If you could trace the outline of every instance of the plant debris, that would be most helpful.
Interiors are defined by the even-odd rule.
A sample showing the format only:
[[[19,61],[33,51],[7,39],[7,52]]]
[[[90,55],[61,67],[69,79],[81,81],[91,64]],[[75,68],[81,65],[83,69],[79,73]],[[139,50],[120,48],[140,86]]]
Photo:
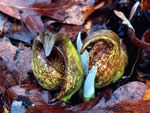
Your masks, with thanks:
[[[119,0],[115,1],[111,0],[31,0],[22,1],[18,0],[13,1],[7,0],[0,0],[0,21],[1,19],[0,28],[0,100],[0,112],[5,113],[9,112],[13,113],[28,112],[34,113],[49,112],[99,112],[118,113],[123,112],[146,113],[150,112],[150,73],[149,69],[150,65],[150,6],[150,0]],[[79,41],[84,43],[87,36],[96,31],[102,29],[108,29],[113,31],[121,37],[121,40],[126,44],[129,59],[128,64],[122,78],[117,82],[109,86],[94,90],[95,93],[94,98],[87,102],[84,102],[83,97],[83,88],[72,96],[70,100],[66,102],[58,101],[52,103],[51,100],[58,95],[58,91],[50,91],[45,89],[40,86],[34,76],[31,64],[32,47],[33,41],[40,32],[47,31],[53,32],[57,34],[65,34],[70,38],[76,49],[81,49],[75,44],[78,40],[77,37],[80,31],[81,40]],[[93,45],[91,44],[87,50],[87,54]],[[91,86],[90,81],[87,86]],[[56,44],[59,46],[60,43]]]

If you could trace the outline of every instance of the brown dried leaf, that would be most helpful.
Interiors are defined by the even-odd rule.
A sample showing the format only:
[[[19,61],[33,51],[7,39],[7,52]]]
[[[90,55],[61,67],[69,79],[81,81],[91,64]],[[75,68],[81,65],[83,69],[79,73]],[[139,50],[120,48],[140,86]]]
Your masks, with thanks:
[[[88,16],[93,12],[94,12],[94,7],[92,6],[83,6],[76,5],[72,6],[72,7],[65,10],[69,15],[69,17],[65,19],[65,21],[64,22],[69,24],[82,25]]]
[[[64,110],[69,110],[67,109],[73,110],[68,112],[96,112],[101,113],[108,112],[112,113],[129,112],[140,113],[144,113],[148,111],[150,111],[150,106],[149,108],[150,102],[150,101],[144,101],[142,100],[146,89],[147,89],[146,85],[144,83],[135,81],[136,82],[131,82],[127,84],[122,86],[115,91],[111,96],[111,98],[107,101],[103,98],[99,101],[97,105],[93,106],[89,107],[90,103],[92,102],[92,101],[88,104],[87,105],[89,106],[84,106],[86,104],[84,103],[71,107]],[[79,106],[82,105],[84,105],[83,106]],[[88,107],[90,108],[89,110]],[[141,106],[143,107],[140,107]]]
[[[150,0],[142,0],[141,3],[141,9],[144,10],[149,10],[150,8]]]
[[[99,102],[94,108],[94,109],[98,109],[100,107],[106,107],[106,108],[110,106],[112,106],[118,104],[122,102],[128,102],[132,103],[137,102],[141,100],[142,100],[142,98],[144,94],[146,87],[147,86],[143,83],[141,82],[137,82],[137,81],[135,82],[131,82],[127,84],[120,87],[115,91],[114,92],[111,96],[109,100],[107,102],[103,97]]]
[[[86,102],[73,106],[72,107],[67,105],[64,103],[59,101],[59,102],[52,104],[43,106],[43,105],[38,106],[34,106],[30,108],[28,108],[28,110],[26,111],[34,113],[41,112],[49,113],[50,112],[62,112],[71,113],[80,112],[80,111],[82,112],[90,109],[97,104],[97,103],[99,99],[99,97],[96,98],[90,101]]]
[[[141,48],[141,53],[139,59],[138,65],[136,66],[138,66],[136,71],[138,76],[138,80],[139,79],[143,81],[146,81],[147,84],[150,79],[150,72],[149,68],[150,64],[150,59],[149,61],[150,57],[150,37],[149,39],[150,35],[150,29],[149,29],[145,31],[141,40],[142,43],[143,41],[144,46],[141,46],[142,50]],[[147,49],[144,48],[145,46],[146,48]]]
[[[63,24],[61,28],[58,33],[62,33],[66,35],[73,41],[75,40],[79,32],[81,32],[82,33],[87,31],[87,30],[84,26],[80,26],[74,25]]]
[[[98,103],[98,104],[91,109],[90,110],[82,111],[83,112],[94,112],[102,113],[106,112],[111,113],[118,113],[123,112],[127,113],[128,112],[141,113],[145,113],[150,111],[150,101],[143,101],[143,97],[145,92],[147,89],[146,85],[144,83],[135,81],[136,82],[131,82],[127,84],[122,86],[115,91],[111,96],[110,100],[106,101],[103,97]]]
[[[5,60],[9,62],[11,62],[16,52],[16,50],[14,46],[12,46],[12,45],[8,39],[6,38],[4,38],[0,40],[0,47],[1,45],[0,50],[0,56]]]
[[[39,105],[47,105],[49,100],[50,98],[51,100],[51,96],[49,92],[47,91],[49,90],[46,90],[40,87],[37,87],[33,85],[16,85],[18,86],[14,86],[10,88],[10,90],[13,94],[17,96],[21,96],[28,97],[34,106]]]
[[[80,25],[84,23],[85,19],[94,11],[94,7],[92,6],[82,6],[73,0],[60,0],[53,3],[51,3],[51,0],[29,0],[23,1],[17,0],[13,1],[5,0],[0,0],[0,11],[9,15],[17,19],[21,19],[21,17],[22,17],[26,25],[30,31],[32,31],[33,34],[36,34],[36,32],[41,32],[45,30],[44,25],[41,19],[41,16],[47,16],[58,21],[63,21],[67,23]],[[19,12],[21,9],[22,13],[20,14]]]
[[[115,111],[123,111],[123,107],[121,110],[121,107],[117,108],[112,108],[114,107],[121,103],[131,103],[129,104],[133,103],[133,104],[137,102],[141,101],[145,91],[146,87],[147,86],[143,83],[139,82],[132,82],[130,83],[129,83],[125,85],[124,85],[119,88],[113,93],[108,101],[105,100],[104,97],[102,98],[101,99],[96,106],[95,106],[91,109],[87,111],[92,112],[101,112],[99,113],[103,112],[102,113],[106,111],[114,112],[115,113]],[[124,107],[126,107],[125,104]],[[134,110],[133,108],[132,110]],[[126,110],[125,111],[126,113]]]
[[[121,103],[115,106],[104,109],[107,111],[111,111],[111,113],[113,112],[114,113],[149,113],[150,111],[150,101],[140,101],[138,102],[132,103],[128,103],[124,102],[126,103]]]
[[[144,49],[148,51],[150,51],[150,43],[145,42],[140,40],[136,37],[135,32],[131,29],[129,27],[128,32],[128,36],[130,37],[130,41],[136,46],[142,49]]]
[[[2,92],[0,92],[0,112],[3,113],[4,111],[4,107],[3,109],[4,104],[3,101]]]
[[[33,78],[34,80],[33,76],[29,76],[29,74],[27,73],[32,71],[31,61],[31,57],[32,51],[31,47],[28,47],[24,46],[21,42],[19,45],[19,49],[18,54],[16,58],[15,63],[17,69],[19,73],[20,79],[19,84],[32,84],[33,82]]]
[[[66,112],[73,112],[86,111],[92,109],[98,102],[100,98],[99,96],[94,99],[87,102],[82,103],[71,107],[65,109]]]
[[[28,112],[35,113],[62,113],[66,112],[64,111],[66,107],[67,109],[68,105],[64,103],[59,101],[60,102],[53,103],[55,104],[48,105],[44,105],[32,106],[32,107],[27,109],[27,112],[30,113]]]
[[[0,89],[2,94],[1,97],[3,100],[1,101],[3,105],[4,103],[5,105],[5,106],[8,110],[10,107],[13,99],[16,99],[16,96],[11,93],[8,89],[0,85]]]
[[[0,67],[1,71],[0,76],[1,77],[0,81],[0,85],[5,85],[9,87],[16,85],[21,84],[21,82],[25,84],[27,83],[31,83],[33,82],[32,77],[29,77],[28,75],[28,71],[29,73],[31,69],[32,71],[31,62],[31,55],[32,51],[30,47],[26,47],[20,44],[19,49],[11,44],[6,38],[3,38],[0,42],[0,54],[1,58],[0,61]]]
[[[146,100],[150,100],[150,89],[146,89],[145,93],[144,94],[143,100],[145,101]]]

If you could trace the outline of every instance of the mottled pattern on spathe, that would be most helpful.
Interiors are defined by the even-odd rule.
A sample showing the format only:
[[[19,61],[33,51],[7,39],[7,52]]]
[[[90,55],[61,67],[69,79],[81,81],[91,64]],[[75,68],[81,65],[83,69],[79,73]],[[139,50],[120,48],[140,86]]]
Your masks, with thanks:
[[[66,37],[61,37],[63,41],[64,40],[65,40],[62,45],[63,45],[62,48],[65,52],[64,53],[66,63],[65,76],[65,80],[63,86],[60,88],[62,88],[61,91],[57,97],[58,98],[62,98],[64,94],[68,94],[72,95],[74,93],[81,87],[84,77],[82,66],[82,64],[81,64],[79,56],[78,57],[77,52],[75,48],[74,47],[73,45],[72,47],[72,42],[68,39],[64,38]],[[70,48],[72,48],[71,52],[70,53]],[[70,98],[69,96],[68,98]]]
[[[94,45],[89,52],[90,61],[89,64],[89,71],[92,67],[93,66],[97,66],[98,68],[96,75],[96,80],[95,84],[96,88],[101,88],[106,86],[110,84],[111,83],[116,82],[123,74],[126,66],[128,62],[128,58],[126,48],[122,41],[121,43],[119,36],[110,30],[101,30],[96,32],[95,32],[88,36],[81,50],[81,54],[90,44],[93,44]]]
[[[40,46],[40,42],[38,40],[36,41],[36,39],[34,43],[36,44],[37,42],[37,46],[38,44],[39,46],[34,47],[32,48],[36,50],[33,52],[33,56],[34,58],[32,60],[32,64],[35,69],[33,70],[34,72],[37,76],[35,76],[37,79],[40,85],[42,85],[44,88],[52,90],[58,89],[61,86],[59,86],[61,78],[62,78],[62,75],[55,70],[54,68],[49,65],[43,57],[42,55],[42,51],[43,51],[41,46]]]
[[[70,99],[74,93],[75,93],[81,88],[84,78],[84,74],[81,62],[78,54],[74,46],[69,38],[68,38],[64,35],[57,35],[59,36],[55,37],[57,42],[58,41],[61,52],[54,46],[50,56],[48,57],[45,56],[43,46],[43,39],[46,44],[45,39],[47,38],[51,38],[51,36],[55,36],[52,33],[48,32],[40,34],[34,41],[32,49],[33,50],[32,57],[32,64],[33,70],[35,77],[40,85],[44,88],[51,90],[59,89],[60,91],[57,96],[56,98],[52,99],[52,101],[55,101],[56,99],[60,99],[64,101],[66,101]],[[49,41],[52,39],[48,39]],[[48,35],[49,33],[49,37]]]

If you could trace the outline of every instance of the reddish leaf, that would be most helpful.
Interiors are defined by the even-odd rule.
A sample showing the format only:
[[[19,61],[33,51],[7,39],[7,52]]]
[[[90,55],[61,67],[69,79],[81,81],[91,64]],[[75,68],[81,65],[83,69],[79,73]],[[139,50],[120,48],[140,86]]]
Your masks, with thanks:
[[[10,88],[10,90],[14,95],[19,96],[23,96],[28,97],[34,106],[39,105],[46,105],[48,104],[48,100],[51,99],[51,96],[49,92],[47,92],[49,91],[39,87],[37,87],[33,85],[22,85],[18,86],[14,86]]]
[[[144,92],[143,100],[150,100],[150,89],[146,89],[145,94]]]
[[[63,24],[61,28],[58,33],[64,33],[66,35],[73,41],[75,40],[79,32],[81,32],[82,33],[87,31],[87,29],[83,26],[71,25]]]
[[[122,102],[137,102],[141,100],[142,100],[142,98],[144,94],[146,87],[146,85],[144,83],[140,82],[133,82],[129,83],[120,87],[111,95],[110,99],[106,102],[104,98],[102,98],[99,102],[94,108],[94,109],[98,109],[100,107],[104,107],[108,108],[106,107],[121,103]]]
[[[150,101],[140,101],[138,102],[132,103],[128,103],[124,102],[126,103],[121,103],[115,106],[111,107],[110,107],[104,110],[110,111],[113,111],[113,113],[123,113],[121,112],[127,113],[131,113],[129,112],[134,113],[149,113],[150,111]]]
[[[149,10],[150,8],[150,0],[142,0],[141,5],[141,9],[144,10]]]
[[[89,110],[87,111],[90,112],[98,112],[102,113],[107,111],[108,112],[114,113],[127,112],[141,113],[145,113],[149,111],[150,111],[150,101],[143,101],[143,99],[144,93],[147,89],[145,84],[140,82],[132,82],[127,84],[123,86],[122,86],[115,91],[112,95],[110,99],[111,100],[106,101],[103,97],[96,106]],[[85,110],[84,112],[86,112]]]
[[[57,102],[53,104],[49,105],[45,105],[33,106],[32,107],[27,109],[27,112],[36,113],[44,113],[42,112],[47,113],[63,113],[65,108],[69,107],[68,106],[68,105],[64,103],[59,101],[60,102]]]
[[[61,102],[57,102],[56,104],[47,105],[43,106],[44,105],[38,106],[36,106],[32,107],[27,110],[28,112],[37,113],[43,112],[47,113],[52,112],[62,112],[71,113],[78,112],[82,111],[80,112],[85,111],[90,109],[95,105],[96,105],[99,99],[99,97],[96,98],[88,102],[85,102],[71,107],[67,105],[66,104]]]
[[[65,19],[65,21],[64,22],[69,24],[82,25],[88,16],[93,12],[94,12],[94,7],[92,6],[83,6],[75,5],[70,8],[66,9],[66,11],[69,15],[69,17]]]
[[[82,103],[71,107],[65,109],[66,112],[75,112],[86,111],[92,109],[98,102],[100,98],[99,96],[94,99],[87,102]]]
[[[1,100],[2,104],[5,104],[5,106],[8,110],[10,107],[13,99],[16,99],[16,96],[11,93],[7,88],[3,87],[0,85],[0,89],[2,94],[1,97],[2,100],[3,98],[2,102]]]
[[[5,13],[9,15],[18,19],[22,19],[21,18],[22,17],[26,25],[32,33],[36,34],[36,32],[40,32],[44,30],[44,26],[42,20],[41,21],[41,16],[47,16],[51,18],[59,21],[63,21],[67,23],[75,24],[79,25],[83,24],[86,18],[94,11],[94,7],[92,6],[82,6],[73,0],[60,0],[56,2],[52,3],[51,4],[51,0],[27,0],[23,2],[21,1],[23,0],[8,1],[10,0],[0,0],[0,11]],[[22,14],[19,13],[20,9],[22,12]],[[20,16],[21,14],[21,17]]]
[[[94,105],[97,103],[97,100],[95,100],[95,99],[88,102],[82,103],[78,105],[68,108],[65,109],[66,112],[101,112],[99,113],[108,112],[118,113],[121,112],[126,112],[131,111],[131,112],[135,111],[135,113],[145,113],[146,111],[150,111],[150,107],[147,106],[150,104],[150,102],[146,101],[142,101],[143,96],[146,89],[146,85],[144,83],[138,82],[132,82],[127,84],[123,86],[122,86],[115,91],[112,95],[110,99],[110,100],[107,101],[103,98],[100,100],[96,106],[92,106]],[[143,107],[138,107],[141,105]],[[96,98],[98,99],[100,98]],[[90,104],[91,106],[89,106]]]
[[[140,80],[145,82],[146,80],[146,83],[149,87],[150,85],[150,72],[149,68],[150,64],[150,59],[149,61],[150,57],[150,51],[143,49],[142,48],[141,53],[137,67],[137,70],[136,70],[138,77],[136,78],[140,79]],[[150,29],[148,29],[148,30],[144,32],[142,39],[142,41],[148,44],[150,44],[150,37],[149,39],[150,35]]]
[[[4,111],[3,105],[5,104],[3,102],[2,91],[0,91],[0,112],[3,113]]]
[[[135,32],[130,28],[128,28],[128,34],[132,43],[136,46],[140,48],[144,49],[148,51],[150,51],[150,43],[145,42],[140,40],[136,37]]]

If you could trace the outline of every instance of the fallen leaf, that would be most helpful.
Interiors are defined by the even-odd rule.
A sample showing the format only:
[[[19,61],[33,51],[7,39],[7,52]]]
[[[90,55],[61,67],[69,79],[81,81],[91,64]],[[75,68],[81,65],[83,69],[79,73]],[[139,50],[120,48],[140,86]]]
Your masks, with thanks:
[[[1,45],[0,50],[0,56],[5,60],[8,62],[11,61],[11,58],[12,60],[15,55],[16,51],[16,49],[10,42],[7,38],[2,38],[0,41],[0,47]]]
[[[5,33],[7,31],[12,24],[7,18],[7,16],[3,14],[0,14],[0,22],[1,20],[0,25],[0,29],[2,33],[2,29]],[[6,20],[7,20],[7,21],[6,22]],[[4,24],[5,24],[5,25],[4,26]],[[4,28],[3,29],[3,27],[4,27]]]
[[[111,95],[110,99],[106,101],[104,97],[103,97],[93,109],[99,109],[101,107],[108,108],[106,107],[114,106],[118,104],[123,102],[128,103],[134,103],[142,100],[143,97],[146,89],[146,85],[144,83],[135,81],[136,82],[131,82],[122,86],[115,90],[113,94]]]
[[[2,94],[1,93],[1,97],[2,101],[1,101],[3,105],[6,105],[4,107],[8,110],[9,110],[13,99],[16,99],[16,96],[12,94],[9,90],[9,89],[6,88],[0,85],[0,89]]]
[[[34,36],[38,33],[36,32],[41,32],[45,30],[44,25],[41,19],[41,16],[46,16],[56,20],[59,21],[72,24],[82,25],[88,16],[94,11],[94,7],[92,6],[85,6],[87,5],[82,6],[78,3],[73,0],[60,0],[53,3],[51,3],[51,0],[33,0],[31,1],[29,0],[25,2],[23,2],[20,0],[11,1],[5,0],[0,0],[0,11],[13,17],[20,20],[21,19],[23,19],[27,27],[34,35]],[[19,12],[21,11],[22,13]],[[75,19],[76,17],[76,21]]]
[[[20,84],[32,84],[34,79],[34,78],[33,76],[29,76],[29,74],[27,73],[32,72],[31,59],[32,51],[31,47],[27,47],[25,46],[21,43],[19,43],[19,47],[18,47],[19,49],[18,54],[16,58],[15,63],[17,69],[19,73],[20,78],[21,76],[20,80]]]
[[[150,100],[150,89],[146,89],[145,93],[144,94],[143,100],[145,101],[146,100]]]
[[[72,25],[67,24],[63,24],[60,29],[58,33],[62,33],[68,36],[72,41],[76,40],[76,38],[79,32],[83,33],[87,31],[87,30],[84,26]]]
[[[13,46],[12,45],[8,39],[6,38],[4,38],[0,40],[0,57],[1,55],[0,62],[0,66],[1,70],[0,77],[1,77],[0,81],[0,85],[7,85],[8,87],[12,85],[16,85],[16,82],[19,82],[19,77],[17,72],[16,74],[16,71],[15,64],[10,63],[13,62],[13,58],[15,57],[16,51],[15,47]],[[11,67],[10,70],[8,67]],[[13,66],[13,70],[12,68]],[[8,65],[9,63],[9,66]]]
[[[93,4],[97,1],[93,0],[75,0],[81,2],[81,4],[86,5],[92,5],[90,6],[95,5]]]
[[[40,87],[37,87],[33,85],[17,85],[10,88],[11,93],[12,93],[17,96],[21,96],[29,98],[29,99],[31,102],[32,103],[30,107],[34,105],[34,106],[41,105],[46,105],[48,104],[50,99],[52,98],[48,90],[46,90]]]
[[[4,107],[3,109],[4,103],[3,102],[2,91],[0,89],[0,112],[3,113],[4,111]]]
[[[144,49],[148,51],[150,50],[150,43],[145,42],[140,40],[136,37],[135,32],[131,29],[129,27],[128,32],[128,36],[130,37],[130,41],[136,46],[140,48]]]
[[[150,86],[150,80],[146,80],[146,84],[149,88]]]
[[[31,44],[31,41],[36,37],[34,36],[33,35],[23,24],[22,26],[19,24],[12,24],[9,28],[4,35],[4,36],[17,40],[22,41],[26,43]]]
[[[68,105],[62,102],[59,101],[50,105],[44,105],[32,106],[32,107],[27,109],[27,113],[31,112],[32,113],[44,113],[42,112],[47,113],[63,113],[65,108],[69,107],[68,106]]]
[[[32,51],[30,47],[26,47],[21,44],[20,43],[19,48],[16,47],[12,45],[8,39],[4,38],[0,41],[0,54],[1,58],[0,61],[1,71],[0,75],[1,79],[0,81],[0,85],[7,85],[5,86],[9,87],[20,84],[23,83],[21,84],[33,83],[33,80],[31,76],[29,78],[29,74],[27,73],[31,72],[32,69],[31,64],[31,55]]]
[[[86,19],[90,14],[94,12],[94,7],[92,6],[83,6],[75,5],[70,8],[66,9],[66,11],[69,15],[70,14],[68,18],[66,18],[64,22],[69,24],[82,25]]]
[[[73,112],[78,112],[91,109],[92,107],[96,105],[100,97],[99,96],[94,99],[90,101],[82,103],[79,104],[74,106],[70,106],[60,101],[57,102],[52,104],[46,105],[39,105],[31,106],[33,107],[27,109],[28,112],[37,113],[43,112],[47,113],[52,112],[70,112],[68,113]]]
[[[91,100],[87,102],[81,103],[77,105],[67,108],[63,111],[68,112],[70,113],[71,112],[75,113],[73,112],[82,112],[87,111],[94,107],[98,102],[100,98],[100,96],[97,96],[97,97],[92,100]]]
[[[149,10],[150,8],[150,0],[142,0],[141,3],[141,10]]]
[[[107,109],[104,108],[100,108],[103,109],[106,111],[111,111],[111,113],[113,112],[114,113],[149,113],[150,111],[150,101],[140,101],[138,102],[132,103],[128,103],[124,102],[126,103],[121,103],[112,107],[106,108]],[[98,109],[97,111],[99,111]]]
[[[118,88],[111,96],[109,100],[105,100],[104,97],[100,99],[100,101],[96,104],[98,105],[92,106],[94,107],[88,110],[84,110],[81,112],[98,112],[102,113],[104,112],[113,113],[128,112],[141,113],[145,113],[146,111],[150,111],[150,106],[149,108],[150,101],[144,101],[142,100],[144,95],[145,90],[147,89],[145,84],[144,83],[135,81],[136,82],[131,82]],[[143,107],[140,107],[141,106]]]
[[[9,112],[5,107],[4,109],[4,113],[9,113]]]
[[[150,38],[149,40],[150,34],[150,29],[149,29],[145,31],[143,35],[141,40],[143,43],[144,44],[145,44],[146,49],[142,47],[140,56],[138,62],[136,71],[138,76],[137,78],[139,79],[143,79],[141,80],[146,81],[147,84],[149,80],[150,82],[150,72],[149,68],[150,64],[150,59],[149,61],[150,57],[150,53],[149,49],[150,45]]]

